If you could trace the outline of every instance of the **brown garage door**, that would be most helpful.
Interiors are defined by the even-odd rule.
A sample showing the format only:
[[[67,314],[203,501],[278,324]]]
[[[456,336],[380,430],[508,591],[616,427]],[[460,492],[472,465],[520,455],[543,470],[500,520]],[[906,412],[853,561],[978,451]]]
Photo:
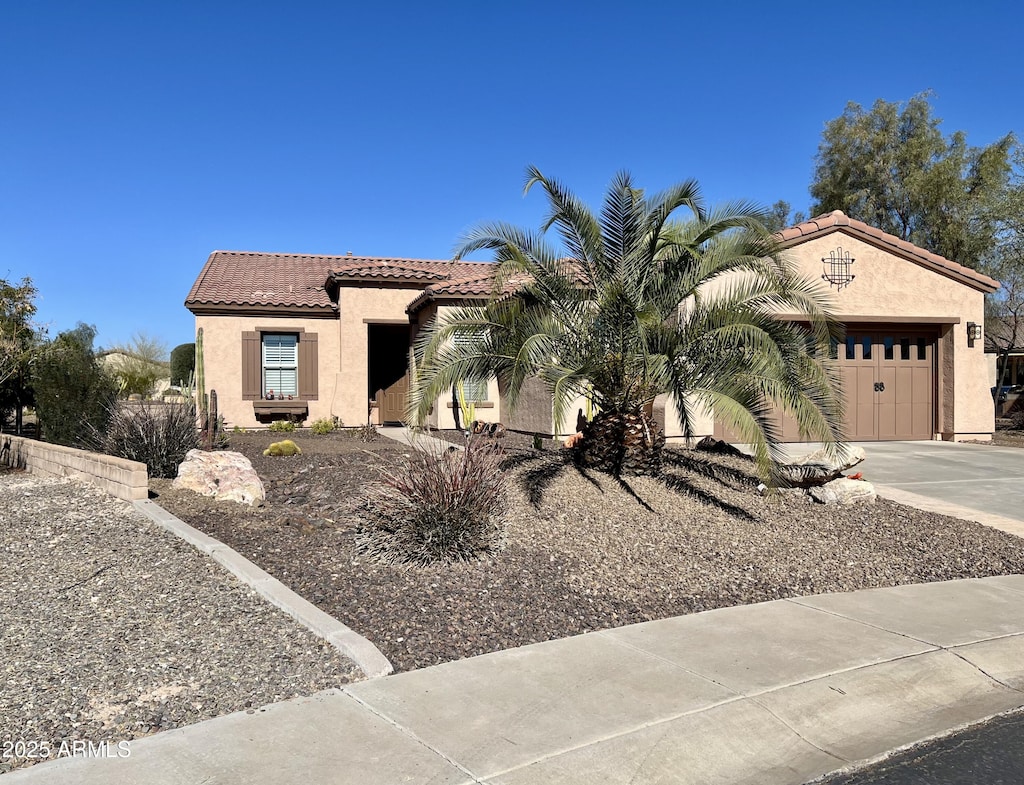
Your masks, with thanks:
[[[838,348],[844,394],[846,398],[846,438],[856,441],[869,440],[927,440],[934,436],[934,368],[936,337],[933,331],[913,330],[902,328],[861,330],[851,324],[847,329],[845,343]]]
[[[863,329],[848,324],[845,342],[837,347],[843,391],[846,399],[845,438],[852,441],[893,440],[929,440],[933,438],[935,415],[934,371],[936,335],[933,329],[910,329],[896,325],[891,330],[874,325]],[[795,420],[779,411],[776,424],[783,442],[803,441]],[[738,438],[716,420],[714,437],[735,443]]]

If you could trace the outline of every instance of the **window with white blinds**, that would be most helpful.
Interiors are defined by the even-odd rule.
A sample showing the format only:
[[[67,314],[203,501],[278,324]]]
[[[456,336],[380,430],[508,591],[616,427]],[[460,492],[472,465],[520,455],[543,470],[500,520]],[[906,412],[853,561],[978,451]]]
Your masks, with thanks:
[[[461,380],[459,389],[460,398],[467,402],[479,402],[488,400],[488,384],[486,380]],[[456,345],[465,345],[475,343],[477,339],[475,337],[467,335],[456,335],[453,339]]]
[[[282,396],[298,396],[298,337],[294,334],[263,334],[262,340],[263,360],[263,384],[264,394],[268,396],[272,390],[275,398]]]

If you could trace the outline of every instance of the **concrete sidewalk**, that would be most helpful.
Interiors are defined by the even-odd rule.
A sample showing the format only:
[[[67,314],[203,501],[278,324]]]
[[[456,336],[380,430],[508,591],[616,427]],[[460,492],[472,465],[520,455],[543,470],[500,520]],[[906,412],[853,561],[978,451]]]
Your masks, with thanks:
[[[439,454],[455,449],[462,450],[465,446],[452,443],[435,436],[429,431],[417,431],[405,426],[378,426],[377,430],[380,435],[408,446]]]
[[[897,748],[1024,705],[1024,575],[870,590],[742,606],[626,627],[514,649],[357,684],[249,712],[235,714],[132,742],[129,758],[64,758],[2,776],[3,785],[69,783],[86,785],[216,783],[356,783],[363,785],[402,783],[662,783],[796,785]]]

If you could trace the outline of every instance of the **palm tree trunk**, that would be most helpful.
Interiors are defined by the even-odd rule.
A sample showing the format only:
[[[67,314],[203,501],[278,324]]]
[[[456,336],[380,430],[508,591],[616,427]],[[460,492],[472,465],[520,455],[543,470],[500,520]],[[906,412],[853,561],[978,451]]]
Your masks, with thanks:
[[[582,431],[583,437],[575,449],[575,458],[580,465],[611,473],[615,475],[658,475],[661,470],[661,460],[665,439],[664,433],[654,420],[641,411],[628,413],[614,412],[600,412]]]

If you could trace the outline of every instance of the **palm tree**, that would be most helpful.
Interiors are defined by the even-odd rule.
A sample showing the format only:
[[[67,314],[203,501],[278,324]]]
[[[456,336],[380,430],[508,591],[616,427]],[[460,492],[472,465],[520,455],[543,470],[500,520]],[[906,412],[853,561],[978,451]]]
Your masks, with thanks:
[[[483,224],[467,236],[454,258],[488,248],[497,261],[494,292],[485,307],[460,307],[433,321],[418,339],[410,413],[420,423],[440,394],[460,379],[498,378],[508,405],[515,408],[526,380],[538,377],[552,394],[554,419],[559,432],[572,402],[586,396],[596,405],[598,414],[586,425],[575,453],[582,464],[617,474],[659,472],[664,435],[644,410],[658,395],[668,394],[674,402],[684,436],[691,436],[697,412],[710,410],[753,448],[764,477],[771,478],[780,453],[773,409],[778,405],[795,418],[807,438],[835,445],[842,414],[835,373],[827,358],[833,328],[819,283],[802,278],[783,256],[763,223],[764,213],[748,203],[734,203],[710,210],[705,207],[696,181],[688,180],[648,199],[627,173],[619,173],[610,185],[599,217],[560,183],[530,167],[525,188],[542,187],[550,210],[538,234],[502,223]],[[543,235],[554,226],[564,247],[553,249]],[[779,313],[804,315],[800,323],[777,318]]]

